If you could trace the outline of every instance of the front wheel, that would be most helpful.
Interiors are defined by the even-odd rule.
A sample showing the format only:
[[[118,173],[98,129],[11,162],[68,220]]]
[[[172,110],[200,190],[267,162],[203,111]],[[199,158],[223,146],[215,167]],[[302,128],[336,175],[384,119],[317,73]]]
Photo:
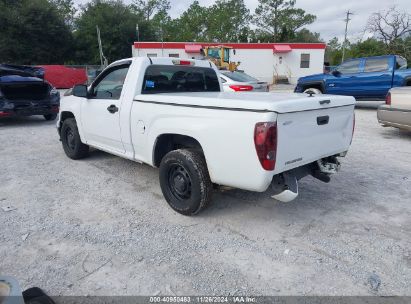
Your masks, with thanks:
[[[205,159],[202,153],[192,150],[187,150],[182,149],[173,151],[165,155],[160,164],[160,185],[164,196],[170,207],[179,213],[185,215],[194,215],[205,209],[211,200],[212,190],[212,184],[208,172]]]
[[[64,151],[67,156],[72,159],[79,159],[83,158],[87,156],[89,151],[89,146],[82,143],[80,137],[75,119],[73,118],[65,119],[61,128],[61,139]]]
[[[308,88],[304,90],[304,93],[309,94],[314,94],[321,95],[322,93],[323,92],[319,89],[315,88]]]

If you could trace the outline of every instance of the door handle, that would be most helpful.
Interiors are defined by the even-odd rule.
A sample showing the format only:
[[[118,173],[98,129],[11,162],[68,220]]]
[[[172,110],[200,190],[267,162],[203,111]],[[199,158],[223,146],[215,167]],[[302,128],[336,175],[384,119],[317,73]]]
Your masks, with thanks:
[[[113,114],[117,112],[118,112],[119,108],[114,105],[111,105],[107,108],[108,112],[109,112]]]
[[[317,117],[317,124],[320,125],[324,125],[328,124],[329,120],[329,116],[321,116]]]

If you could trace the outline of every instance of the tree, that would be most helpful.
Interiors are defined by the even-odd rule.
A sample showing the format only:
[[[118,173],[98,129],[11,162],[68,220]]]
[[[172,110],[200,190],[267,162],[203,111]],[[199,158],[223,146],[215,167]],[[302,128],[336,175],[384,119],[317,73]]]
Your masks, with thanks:
[[[103,47],[103,51],[109,62],[131,56],[131,47],[136,38],[136,25],[139,24],[140,40],[152,40],[154,37],[146,23],[140,16],[133,13],[131,9],[120,0],[94,0],[81,7],[81,11],[76,23],[75,39],[77,43],[76,58],[79,63],[90,64],[97,64],[100,62],[96,32],[96,26],[99,26],[100,30]]]
[[[146,21],[150,21],[152,17],[153,17],[157,14],[160,14],[164,15],[170,8],[170,2],[167,0],[134,0],[132,6],[132,7],[137,13],[141,14]]]
[[[187,10],[182,13],[180,17],[172,21],[172,25],[175,41],[207,41],[208,17],[208,11],[206,7],[202,7],[197,0],[189,6]]]
[[[0,28],[2,29],[0,33],[0,61],[5,62],[19,64],[62,64],[70,60],[70,52],[73,42],[70,30],[63,20],[60,16],[55,6],[46,0],[26,0],[10,1],[0,0]]]
[[[246,42],[247,39],[246,34],[249,29],[250,13],[246,7],[243,0],[217,0],[215,4],[208,9],[208,18],[207,37],[209,41],[224,42],[237,42],[241,41]]]
[[[313,23],[316,18],[314,15],[308,14],[302,9],[294,7],[296,2],[295,0],[259,0],[259,4],[255,11],[253,21],[258,26],[261,33],[265,33],[266,36],[271,36],[271,40],[275,42],[279,42],[288,40],[292,34],[305,25]]]
[[[57,10],[60,15],[64,20],[64,21],[72,30],[74,26],[75,16],[75,15],[77,11],[73,0],[50,0],[51,4],[52,3],[56,6]]]
[[[397,10],[395,6],[386,11],[382,11],[372,14],[369,19],[367,25],[366,29],[372,33],[375,33],[377,37],[381,39],[388,48],[392,46],[399,40],[407,36],[411,33],[411,14]]]

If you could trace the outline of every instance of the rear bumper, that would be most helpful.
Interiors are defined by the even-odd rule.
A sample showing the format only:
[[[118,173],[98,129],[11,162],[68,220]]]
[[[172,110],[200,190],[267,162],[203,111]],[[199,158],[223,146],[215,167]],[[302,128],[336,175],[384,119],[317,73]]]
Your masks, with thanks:
[[[57,114],[59,111],[59,97],[56,101],[51,98],[50,100],[42,100],[38,101],[36,100],[20,101],[0,100],[0,117],[8,117],[25,116],[38,115]]]
[[[379,123],[385,126],[389,126],[398,128],[402,129],[411,130],[411,110],[395,108],[388,105],[381,105],[378,109],[377,114],[377,118]]]

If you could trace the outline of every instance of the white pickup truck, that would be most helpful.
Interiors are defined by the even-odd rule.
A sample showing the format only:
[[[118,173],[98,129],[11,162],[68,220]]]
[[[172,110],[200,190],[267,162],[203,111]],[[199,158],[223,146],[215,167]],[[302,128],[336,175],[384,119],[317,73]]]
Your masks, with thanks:
[[[340,169],[337,157],[345,155],[350,146],[354,129],[354,98],[344,96],[268,93],[237,93],[223,92],[216,67],[207,61],[141,57],[117,61],[106,68],[89,87],[82,85],[75,86],[71,95],[62,99],[57,126],[64,150],[68,158],[77,159],[87,157],[90,146],[137,162],[159,167],[160,185],[165,199],[174,210],[185,215],[193,215],[205,208],[210,201],[214,184],[260,192],[266,191],[269,187],[274,198],[285,202],[294,199],[298,194],[298,180],[309,174],[324,182],[330,182],[330,175]]]

